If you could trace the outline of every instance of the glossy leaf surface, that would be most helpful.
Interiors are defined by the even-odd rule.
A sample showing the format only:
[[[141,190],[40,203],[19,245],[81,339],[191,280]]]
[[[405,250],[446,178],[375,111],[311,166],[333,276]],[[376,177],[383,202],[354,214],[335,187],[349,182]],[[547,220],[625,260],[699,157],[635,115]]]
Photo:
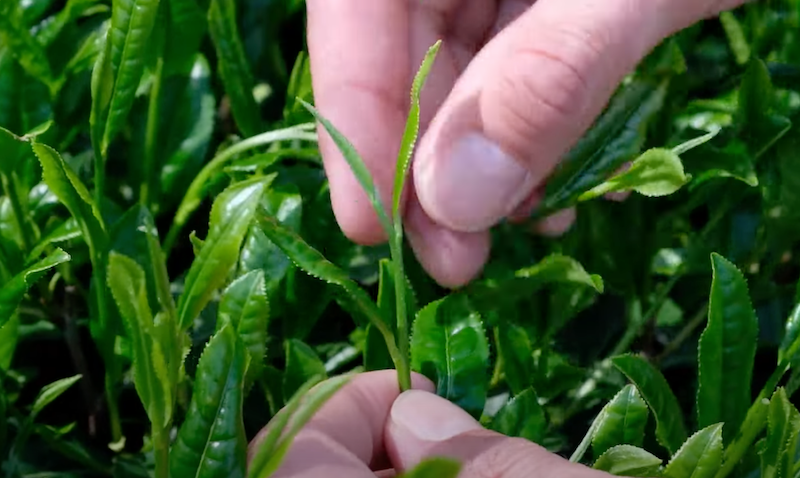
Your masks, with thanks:
[[[666,467],[663,473],[665,477],[674,478],[714,478],[721,465],[723,451],[722,434],[722,424],[715,424],[698,431],[684,443]]]
[[[595,456],[600,456],[615,445],[625,445],[642,446],[648,417],[648,410],[647,405],[633,385],[627,385],[604,407],[600,414],[599,421],[592,440],[592,446]]]
[[[519,437],[541,444],[546,432],[547,423],[545,413],[533,388],[529,388],[513,398],[500,409],[491,422],[491,429],[508,436]]]
[[[661,459],[638,447],[630,445],[618,445],[609,449],[602,454],[593,465],[594,469],[604,471],[617,476],[621,476],[640,477],[644,478],[660,476],[659,469],[662,463]]]

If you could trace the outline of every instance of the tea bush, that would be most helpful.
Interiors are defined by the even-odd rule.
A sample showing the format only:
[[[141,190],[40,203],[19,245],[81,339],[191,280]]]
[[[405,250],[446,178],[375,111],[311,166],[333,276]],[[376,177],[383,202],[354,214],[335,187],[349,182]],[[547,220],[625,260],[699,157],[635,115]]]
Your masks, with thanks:
[[[497,247],[481,277],[459,291],[445,291],[428,278],[405,245],[399,203],[417,135],[420,93],[439,46],[434,45],[414,81],[408,127],[399,153],[394,197],[380,198],[358,153],[314,107],[304,37],[303,0],[66,0],[0,2],[0,459],[5,476],[266,477],[277,467],[297,431],[353,374],[396,367],[401,388],[409,388],[411,369],[436,381],[440,393],[498,432],[528,439],[564,456],[616,475],[672,478],[795,477],[800,471],[797,455],[800,415],[791,400],[800,386],[800,273],[797,244],[800,237],[800,4],[795,0],[753,3],[697,25],[665,41],[624,81],[600,118],[560,164],[530,221],[576,205],[577,223],[558,239],[532,236],[525,225],[501,224],[492,233]],[[316,144],[316,123],[331,134],[375,206],[390,241],[383,247],[350,244],[336,226]],[[435,460],[412,476],[455,476],[454,463]],[[273,426],[246,467],[246,443],[275,416]],[[609,192],[634,192],[625,202],[603,200]]]

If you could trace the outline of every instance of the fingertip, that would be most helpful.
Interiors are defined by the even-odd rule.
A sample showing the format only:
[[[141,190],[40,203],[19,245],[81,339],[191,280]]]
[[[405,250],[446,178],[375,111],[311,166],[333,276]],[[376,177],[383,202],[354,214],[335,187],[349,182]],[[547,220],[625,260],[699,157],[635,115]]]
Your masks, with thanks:
[[[489,256],[491,244],[490,236],[488,231],[466,233],[451,230],[432,221],[422,209],[418,202],[412,199],[408,205],[408,212],[406,216],[408,240],[420,263],[427,273],[442,287],[455,289],[465,285],[480,275]]]
[[[533,226],[534,232],[543,236],[552,238],[556,238],[561,236],[571,229],[575,222],[577,217],[576,208],[572,207],[557,212],[552,215],[545,218]]]

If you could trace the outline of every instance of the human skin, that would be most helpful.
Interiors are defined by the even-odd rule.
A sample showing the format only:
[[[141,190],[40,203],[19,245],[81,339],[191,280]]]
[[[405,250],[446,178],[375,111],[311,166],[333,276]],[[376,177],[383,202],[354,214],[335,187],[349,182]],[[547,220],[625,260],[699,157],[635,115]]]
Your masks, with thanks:
[[[529,478],[611,478],[608,474],[566,460],[527,440],[507,437],[485,429],[473,418],[457,406],[434,394],[434,385],[421,375],[413,375],[414,390],[399,394],[396,372],[387,370],[360,374],[329,400],[297,436],[282,465],[272,478],[384,478],[412,468],[425,458],[440,457],[455,459],[462,464],[461,478]],[[258,436],[251,446],[251,452],[257,448]]]
[[[441,38],[444,43],[422,95],[422,133],[404,200],[404,220],[410,244],[423,267],[441,286],[459,287],[479,275],[490,253],[489,229],[504,219],[527,214],[536,205],[543,186],[559,160],[594,122],[623,78],[664,38],[700,20],[745,2],[736,0],[307,0],[309,49],[316,106],[355,145],[373,176],[382,198],[391,198],[395,170],[394,163],[406,120],[411,80],[427,49]],[[320,148],[329,181],[334,212],[341,229],[353,241],[368,245],[387,240],[369,201],[329,136],[321,131]],[[539,225],[541,233],[557,234],[570,225],[575,212],[567,210]]]

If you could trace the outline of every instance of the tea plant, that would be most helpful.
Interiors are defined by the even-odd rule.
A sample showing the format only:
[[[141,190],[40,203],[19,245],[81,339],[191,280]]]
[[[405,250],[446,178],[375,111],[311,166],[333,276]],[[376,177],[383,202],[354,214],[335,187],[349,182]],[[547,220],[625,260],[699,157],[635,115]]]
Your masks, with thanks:
[[[501,224],[493,232],[497,246],[482,277],[460,290],[443,291],[426,276],[405,245],[401,201],[419,132],[420,96],[440,45],[433,45],[413,81],[391,199],[381,197],[356,149],[314,106],[307,55],[302,51],[303,2],[159,0],[38,0],[0,3],[0,461],[5,476],[268,477],[277,470],[299,431],[325,402],[360,371],[397,369],[399,389],[411,388],[411,370],[433,379],[438,392],[498,432],[531,440],[575,461],[615,475],[677,478],[796,477],[800,415],[791,401],[800,384],[800,270],[798,260],[798,89],[800,4],[792,0],[755,3],[695,26],[664,42],[623,82],[602,115],[557,167],[531,222],[568,207],[578,207],[577,224],[559,240],[532,236],[524,225]],[[371,202],[389,239],[386,247],[359,247],[346,240],[335,224],[316,145],[316,124],[333,138]],[[457,476],[459,463],[433,459],[406,473],[410,477]],[[248,464],[247,444],[269,422],[272,428],[255,444]],[[612,192],[633,192],[624,203],[604,200]]]

